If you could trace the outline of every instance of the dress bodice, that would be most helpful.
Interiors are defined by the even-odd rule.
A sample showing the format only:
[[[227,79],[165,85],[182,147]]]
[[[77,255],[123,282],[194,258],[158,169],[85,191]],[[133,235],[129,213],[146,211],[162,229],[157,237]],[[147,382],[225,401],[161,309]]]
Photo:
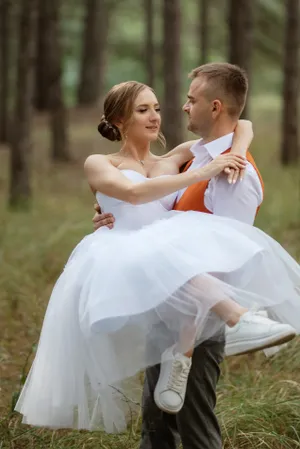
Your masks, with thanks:
[[[124,227],[134,229],[139,228],[144,225],[149,224],[157,219],[161,218],[162,213],[172,210],[174,204],[177,196],[177,191],[158,200],[139,205],[134,205],[98,192],[97,191],[96,198],[98,203],[101,207],[102,212],[112,213],[116,219],[115,227]],[[150,179],[138,172],[130,169],[123,169],[122,172],[128,179],[135,183],[146,182]],[[165,177],[170,175],[161,175]]]

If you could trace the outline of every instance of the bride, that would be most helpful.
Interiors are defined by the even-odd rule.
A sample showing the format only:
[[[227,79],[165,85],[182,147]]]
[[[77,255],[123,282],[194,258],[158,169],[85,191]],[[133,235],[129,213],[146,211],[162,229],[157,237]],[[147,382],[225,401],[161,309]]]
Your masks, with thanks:
[[[46,313],[36,356],[16,407],[23,416],[24,423],[40,426],[87,429],[104,429],[109,432],[123,431],[131,415],[130,411],[137,385],[133,376],[146,367],[164,361],[154,400],[160,408],[171,413],[177,413],[183,405],[193,349],[198,344],[217,335],[224,322],[233,328],[245,315],[251,321],[253,303],[271,311],[278,324],[265,317],[265,326],[274,329],[273,339],[265,347],[293,338],[299,330],[300,292],[300,267],[278,243],[258,229],[230,219],[192,211],[182,212],[171,210],[179,190],[200,181],[210,179],[228,168],[244,170],[246,159],[232,152],[220,156],[204,167],[179,174],[179,167],[192,158],[188,146],[160,157],[150,153],[150,143],[159,138],[161,121],[158,101],[152,89],[138,82],[127,82],[113,87],[105,99],[103,116],[98,129],[104,137],[123,142],[119,152],[112,155],[92,155],[84,162],[87,180],[99,203],[116,217],[115,229],[102,228],[84,238],[73,251],[53,290]],[[155,351],[144,351],[152,327],[161,322],[167,327],[170,338],[168,342],[159,333],[152,335]],[[173,360],[180,360],[181,370],[174,372]]]

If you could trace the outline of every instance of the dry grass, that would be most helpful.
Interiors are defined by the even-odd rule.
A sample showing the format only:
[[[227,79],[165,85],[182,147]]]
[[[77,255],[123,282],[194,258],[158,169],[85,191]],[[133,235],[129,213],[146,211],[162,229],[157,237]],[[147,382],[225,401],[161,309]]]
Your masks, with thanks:
[[[0,187],[0,215],[1,219],[0,250],[1,269],[0,276],[0,323],[1,329],[0,352],[1,361],[0,430],[0,449],[41,449],[45,448],[62,449],[67,448],[80,449],[137,448],[139,443],[139,424],[135,423],[125,435],[109,436],[99,433],[60,431],[54,432],[20,425],[19,417],[11,413],[11,409],[31,362],[51,288],[62,268],[73,246],[87,233],[91,232],[91,223],[93,199],[83,177],[82,160],[90,153],[112,151],[113,147],[100,140],[96,132],[97,114],[93,111],[72,112],[71,131],[71,146],[76,162],[67,166],[52,166],[48,157],[48,135],[44,117],[36,119],[33,161],[33,176],[34,198],[31,212],[9,212],[6,207],[8,188],[8,153],[6,149],[1,150]],[[233,449],[268,448],[276,449],[300,447],[300,385],[299,381],[300,365],[298,356],[299,342],[295,341],[285,350],[272,360],[266,360],[262,354],[225,361],[223,365],[223,374],[219,387],[218,413],[223,431],[225,447]],[[300,258],[300,177],[298,168],[282,169],[278,163],[278,117],[275,112],[257,110],[255,114],[255,126],[256,140],[253,150],[266,182],[266,199],[256,224],[278,239],[295,257]]]

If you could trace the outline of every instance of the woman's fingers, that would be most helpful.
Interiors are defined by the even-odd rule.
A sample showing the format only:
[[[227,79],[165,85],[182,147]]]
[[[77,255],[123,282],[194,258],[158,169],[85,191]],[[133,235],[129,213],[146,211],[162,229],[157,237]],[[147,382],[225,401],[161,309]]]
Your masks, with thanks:
[[[238,162],[239,163],[243,163],[241,164],[246,165],[247,161],[243,156],[237,155],[233,155],[229,154],[227,158],[230,161]]]
[[[239,176],[240,181],[242,181],[244,179],[245,173],[245,168],[241,170]]]
[[[240,176],[241,170],[236,170],[233,172],[232,179],[231,183],[235,184],[239,178]]]
[[[234,179],[235,173],[238,171],[234,169],[228,167],[228,172],[227,170],[228,175],[227,179],[229,184],[232,184]]]
[[[224,167],[224,172],[228,175],[227,179],[230,184],[235,184],[239,178],[241,181],[244,177],[247,160],[244,156],[228,153],[230,154],[223,155],[222,163]]]
[[[236,169],[241,169],[245,168],[245,165],[239,162],[232,161],[228,161],[226,165],[226,167],[228,167]]]

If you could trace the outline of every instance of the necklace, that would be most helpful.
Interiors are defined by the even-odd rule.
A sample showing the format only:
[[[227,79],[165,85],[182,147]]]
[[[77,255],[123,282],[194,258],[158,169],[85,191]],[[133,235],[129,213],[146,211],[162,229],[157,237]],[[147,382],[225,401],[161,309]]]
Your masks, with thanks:
[[[129,154],[125,152],[124,152],[123,156],[126,157],[130,157],[136,160],[137,161],[143,166],[145,165],[145,160],[142,160],[136,159]]]

